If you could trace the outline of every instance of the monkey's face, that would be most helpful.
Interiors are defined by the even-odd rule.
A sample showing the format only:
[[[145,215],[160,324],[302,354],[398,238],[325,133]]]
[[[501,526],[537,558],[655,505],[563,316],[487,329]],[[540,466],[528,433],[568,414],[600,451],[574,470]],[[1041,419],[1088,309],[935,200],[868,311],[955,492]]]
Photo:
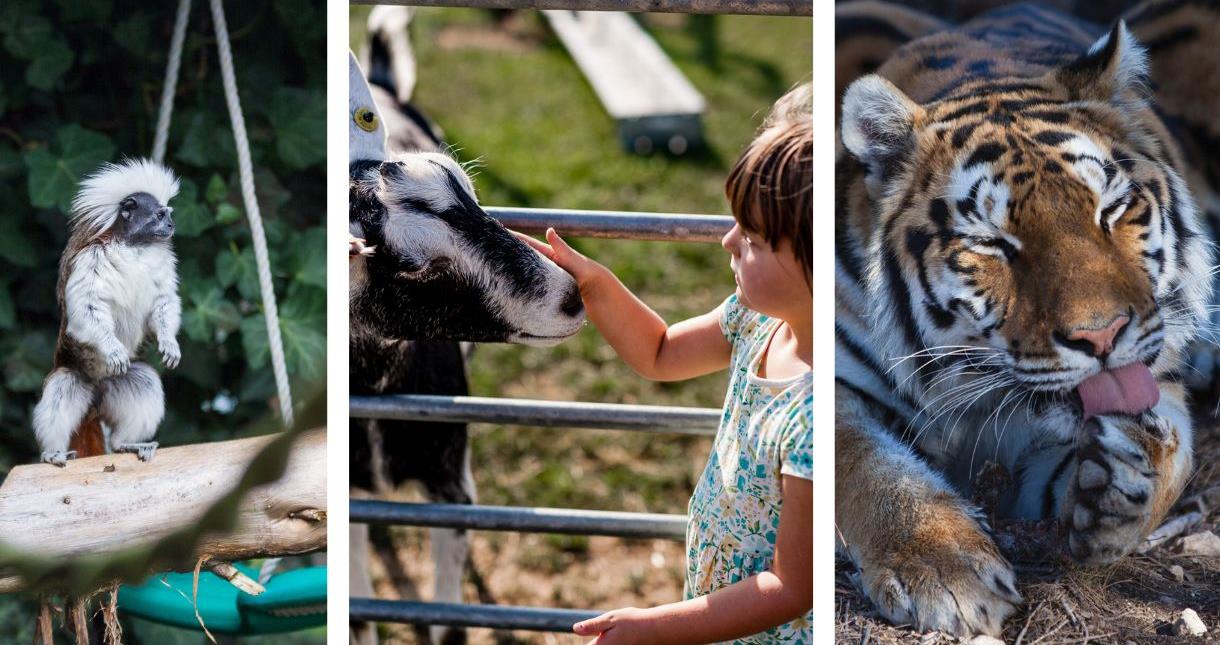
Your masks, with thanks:
[[[172,237],[174,230],[171,207],[161,204],[148,193],[140,192],[125,197],[120,203],[119,217],[115,226],[129,243],[151,243],[161,241],[167,241]]]

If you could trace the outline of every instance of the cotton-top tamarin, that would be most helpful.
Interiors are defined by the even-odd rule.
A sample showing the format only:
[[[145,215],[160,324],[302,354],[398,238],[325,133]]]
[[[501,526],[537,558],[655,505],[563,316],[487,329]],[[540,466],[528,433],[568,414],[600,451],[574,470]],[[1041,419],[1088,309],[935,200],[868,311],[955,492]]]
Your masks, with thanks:
[[[181,352],[176,337],[182,317],[176,263],[171,244],[174,227],[169,201],[178,193],[178,179],[165,167],[149,160],[126,160],[119,164],[106,164],[82,181],[69,218],[70,236],[60,261],[57,294],[61,320],[53,370],[44,381],[42,396],[33,413],[34,431],[42,450],[42,461],[63,467],[69,458],[92,456],[107,452],[102,423],[109,427],[109,448],[115,452],[134,452],[142,460],[151,459],[158,444],[152,440],[164,415],[164,394],[158,373],[148,364],[134,360],[147,334],[154,336],[163,362],[169,368],[177,367]]]

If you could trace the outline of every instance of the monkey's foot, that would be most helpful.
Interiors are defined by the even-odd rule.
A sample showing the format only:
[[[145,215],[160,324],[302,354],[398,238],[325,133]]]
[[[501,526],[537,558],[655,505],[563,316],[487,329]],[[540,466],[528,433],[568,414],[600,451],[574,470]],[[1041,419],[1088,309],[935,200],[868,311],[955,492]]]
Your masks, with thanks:
[[[139,443],[120,444],[115,451],[123,453],[134,453],[142,461],[148,461],[152,459],[158,446],[158,442],[143,442]]]
[[[70,459],[75,459],[77,454],[75,450],[67,451],[46,451],[42,452],[41,457],[42,462],[54,465],[62,468],[66,466],[66,461]]]

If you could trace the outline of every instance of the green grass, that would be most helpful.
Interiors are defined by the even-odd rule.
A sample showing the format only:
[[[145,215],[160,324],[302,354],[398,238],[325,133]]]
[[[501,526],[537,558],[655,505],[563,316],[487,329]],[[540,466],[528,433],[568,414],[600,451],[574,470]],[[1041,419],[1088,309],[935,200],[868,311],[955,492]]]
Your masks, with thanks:
[[[704,121],[707,150],[691,157],[633,156],[620,150],[614,123],[538,12],[519,12],[499,27],[488,12],[457,9],[419,9],[411,27],[419,71],[413,102],[440,125],[461,160],[480,159],[475,182],[481,203],[488,205],[729,214],[722,186],[729,169],[775,100],[794,84],[809,79],[811,30],[807,20],[729,16],[691,21],[686,16],[646,15],[642,23],[708,101]],[[474,425],[472,456],[480,503],[682,513],[710,451],[710,439],[641,433]],[[550,349],[480,344],[469,367],[475,395],[581,401],[721,407],[726,385],[724,374],[669,384],[649,382],[632,373],[591,326],[569,341]],[[576,239],[573,246],[610,267],[622,281],[670,323],[711,310],[734,289],[726,252],[717,245]],[[562,575],[562,570],[588,552],[588,539],[555,537],[541,540],[515,557],[517,567]],[[351,9],[353,50],[363,41],[366,8]],[[500,602],[547,604],[549,599],[500,597]],[[497,533],[480,533],[478,538],[499,544]]]

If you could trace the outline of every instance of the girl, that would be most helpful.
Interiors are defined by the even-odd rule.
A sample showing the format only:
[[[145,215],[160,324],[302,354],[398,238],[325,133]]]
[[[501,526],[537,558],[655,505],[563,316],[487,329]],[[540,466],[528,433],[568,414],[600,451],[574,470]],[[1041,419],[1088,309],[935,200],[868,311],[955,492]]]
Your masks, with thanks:
[[[574,625],[576,634],[593,637],[596,645],[729,642],[756,643],[811,643],[812,381],[811,204],[812,151],[811,90],[807,83],[783,97],[729,175],[725,188],[736,223],[723,240],[738,289],[713,311],[670,326],[628,290],[607,268],[570,248],[553,229],[546,230],[547,243],[519,236],[576,278],[589,318],[620,357],[643,377],[665,381],[691,378],[730,367],[733,372],[712,454],[690,502],[687,538],[686,601],[645,609],[623,608]]]

